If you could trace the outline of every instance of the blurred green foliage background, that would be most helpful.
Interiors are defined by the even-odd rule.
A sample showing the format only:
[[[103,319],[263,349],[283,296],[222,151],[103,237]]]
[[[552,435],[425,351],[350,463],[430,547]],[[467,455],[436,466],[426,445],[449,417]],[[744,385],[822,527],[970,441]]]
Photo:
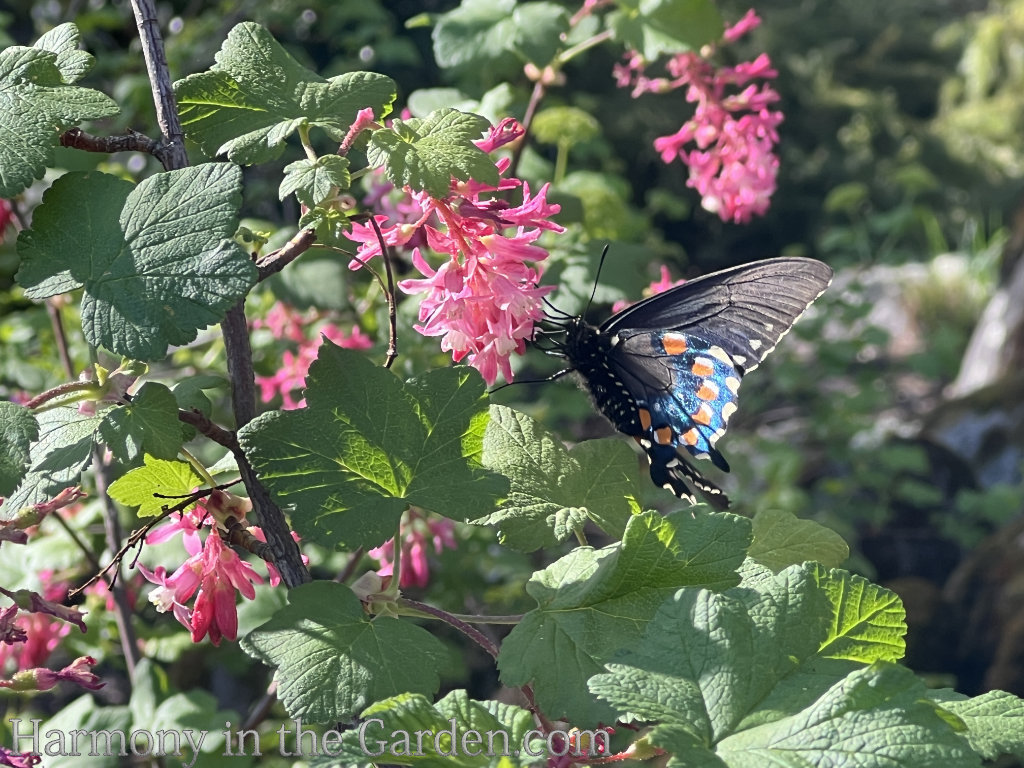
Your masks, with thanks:
[[[990,666],[964,664],[965,656],[995,655],[1012,630],[983,639],[987,645],[934,650],[927,639],[971,632],[967,621],[994,622],[956,602],[977,603],[981,583],[996,604],[1020,571],[990,584],[975,570],[984,541],[1020,518],[1024,505],[1022,388],[1015,378],[1001,378],[980,394],[948,396],[983,308],[1013,272],[1024,162],[1024,0],[962,2],[927,0],[767,0],[755,6],[764,24],[722,55],[747,60],[767,51],[777,69],[782,111],[779,187],[768,215],[745,226],[728,225],[701,209],[681,164],[664,165],[652,147],[653,138],[673,133],[691,112],[681,95],[632,99],[610,76],[621,51],[601,46],[570,64],[544,101],[519,173],[537,186],[552,179],[569,233],[551,247],[547,280],[561,285],[552,300],[565,311],[580,312],[596,274],[596,255],[606,241],[614,244],[596,297],[605,312],[615,299],[637,299],[663,263],[684,277],[772,255],[805,255],[825,260],[837,270],[836,284],[765,365],[744,383],[742,405],[722,446],[735,470],[723,483],[743,514],[776,507],[819,520],[841,531],[856,551],[853,567],[900,590],[911,611],[911,666],[954,679],[967,694],[993,684],[1024,694],[1024,675],[994,681]],[[430,97],[422,89],[448,87],[503,114],[521,117],[532,87],[516,57],[496,57],[485,66],[443,69],[435,62],[429,25],[405,26],[410,19],[450,11],[453,1],[159,2],[158,6],[174,78],[206,69],[229,29],[243,19],[265,24],[299,61],[324,76],[365,68],[389,75],[399,83],[398,109]],[[0,18],[0,44],[28,44],[60,21],[75,20],[98,64],[82,84],[111,94],[123,108],[117,120],[91,130],[113,134],[128,127],[155,135],[151,97],[130,8],[125,2],[8,0]],[[327,251],[313,251],[259,290],[249,309],[257,317],[279,298],[299,307],[315,305],[381,339],[387,318],[375,286],[363,274],[352,276]],[[40,390],[61,381],[45,311],[22,297],[13,280],[18,261],[10,231],[0,249],[0,394]],[[464,546],[444,553],[432,597],[458,611],[488,606],[492,613],[522,610],[521,580],[539,564],[495,547],[491,531],[464,532]],[[506,387],[494,399],[527,410],[570,441],[612,433],[581,393],[564,381]],[[271,233],[271,247],[290,236],[299,213],[294,200],[278,201],[280,168],[301,155],[294,146],[278,165],[246,169],[246,209],[250,227]],[[413,334],[414,305],[400,307],[400,370],[408,373],[447,363],[432,341]],[[172,380],[210,371],[221,359],[215,334],[175,353],[158,373]],[[138,179],[156,166],[136,156],[101,157],[60,150],[63,169],[99,168]],[[261,373],[270,374],[280,359],[281,343],[259,332],[253,337]],[[520,365],[520,379],[540,379],[557,369],[533,352]],[[728,1],[719,6],[728,22],[739,19],[749,6]],[[25,209],[38,201],[41,183],[24,194]],[[337,567],[337,556],[323,553],[315,565]],[[652,488],[649,503],[667,506],[669,500]],[[77,363],[88,360],[78,339]]]

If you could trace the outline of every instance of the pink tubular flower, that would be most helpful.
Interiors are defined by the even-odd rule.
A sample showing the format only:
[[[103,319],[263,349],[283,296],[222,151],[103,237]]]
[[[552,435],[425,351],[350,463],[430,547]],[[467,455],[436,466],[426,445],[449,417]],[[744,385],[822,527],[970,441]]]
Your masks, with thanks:
[[[60,680],[72,682],[88,690],[98,690],[106,685],[90,669],[98,663],[94,657],[84,656],[79,658],[63,669],[56,672],[45,668],[34,670],[37,684],[36,690],[43,691],[53,688]]]
[[[411,250],[413,266],[425,277],[398,282],[401,290],[408,294],[422,294],[416,330],[427,336],[441,336],[441,349],[450,353],[456,362],[466,359],[492,385],[500,372],[507,381],[512,379],[510,355],[524,352],[526,340],[532,338],[534,324],[543,317],[543,298],[554,286],[537,287],[541,271],[533,265],[547,258],[547,251],[534,243],[545,229],[559,233],[565,230],[550,219],[561,207],[547,202],[548,184],[532,195],[528,184],[518,179],[502,178],[495,187],[472,180],[461,182],[453,181],[448,196],[442,199],[404,189],[401,205],[392,204],[390,215],[376,217],[386,244]],[[371,226],[355,224],[348,238],[360,244],[350,268],[356,269],[381,252],[377,236]],[[476,145],[488,152],[520,137],[523,129],[514,120],[505,119]],[[522,188],[522,203],[516,206],[493,194]],[[446,258],[436,269],[429,264],[422,251],[424,246]],[[500,175],[506,172],[510,163],[505,159],[496,162]],[[381,202],[385,195],[376,190],[370,200]]]
[[[9,680],[0,680],[0,688],[6,688],[16,691],[44,691],[52,689],[61,681],[72,682],[89,690],[98,690],[106,685],[91,671],[91,667],[96,665],[97,661],[93,658],[88,656],[82,656],[60,671],[56,671],[45,668],[24,669],[18,672]]]
[[[432,545],[435,553],[439,553],[446,547],[452,549],[456,548],[456,541],[454,535],[454,522],[446,518],[428,518],[410,509],[401,527],[401,566],[400,587],[412,586],[425,587],[429,581],[428,542]],[[394,559],[394,538],[381,546],[371,550],[367,554],[382,565],[377,571],[378,576],[389,576],[393,573]]]
[[[255,596],[253,582],[262,583],[262,579],[249,564],[241,560],[233,550],[224,546],[219,535],[209,535],[206,540],[203,552],[201,585],[192,613],[192,641],[197,642],[208,634],[212,643],[218,646],[223,636],[234,641],[237,636],[237,613],[235,599],[235,590],[251,601]]]
[[[755,80],[769,80],[777,76],[767,55],[763,53],[752,62],[744,62],[732,67],[715,67],[705,56],[687,52],[673,56],[665,66],[672,78],[651,79],[644,76],[644,63],[636,53],[629,54],[627,63],[616,68],[614,73],[620,87],[632,85],[634,98],[645,92],[661,92],[686,86],[686,100],[696,105],[694,116],[674,134],[656,139],[654,145],[665,163],[669,163],[677,157],[690,167],[688,183],[702,195],[702,207],[726,221],[742,223],[766,212],[775,189],[779,164],[773,148],[779,139],[777,129],[783,118],[782,112],[770,108],[779,100],[779,94],[766,83],[754,84]],[[759,24],[760,20],[752,9],[737,24],[724,31],[723,42],[734,42]]]

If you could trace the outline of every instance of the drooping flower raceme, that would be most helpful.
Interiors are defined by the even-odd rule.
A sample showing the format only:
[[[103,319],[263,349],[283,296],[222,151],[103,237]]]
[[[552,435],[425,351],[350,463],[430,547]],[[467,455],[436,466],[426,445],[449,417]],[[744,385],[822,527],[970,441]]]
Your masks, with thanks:
[[[536,241],[544,230],[561,232],[565,230],[550,219],[561,207],[547,202],[548,184],[534,194],[527,183],[514,178],[503,178],[495,188],[475,181],[453,182],[448,196],[443,199],[405,189],[401,205],[394,205],[390,214],[375,217],[387,245],[412,249],[412,264],[425,277],[400,281],[399,288],[407,294],[422,294],[417,331],[426,336],[441,336],[441,349],[449,351],[456,362],[466,359],[491,385],[500,373],[511,381],[510,354],[524,352],[525,342],[533,336],[534,324],[543,318],[543,297],[555,287],[537,285],[541,273],[536,265],[549,255]],[[371,225],[354,224],[348,237],[360,245],[350,267],[356,269],[381,252],[377,234]],[[497,126],[477,145],[487,153],[523,134],[519,125],[509,118]],[[493,193],[522,190],[522,202],[515,206]],[[431,266],[423,252],[423,245],[445,258],[439,267]],[[502,158],[496,164],[501,174],[506,173],[511,161]],[[369,198],[379,202],[383,194],[376,189]]]
[[[234,550],[224,544],[218,532],[210,530],[203,542],[199,532],[205,525],[214,528],[231,516],[241,522],[250,505],[247,500],[216,490],[191,511],[171,516],[170,521],[151,532],[146,540],[148,544],[158,544],[180,534],[189,557],[170,575],[162,565],[150,570],[139,563],[139,570],[149,582],[159,585],[150,593],[149,600],[162,612],[172,611],[177,620],[191,632],[193,643],[208,635],[215,646],[224,638],[234,640],[237,635],[236,591],[249,600],[255,597],[254,584],[263,584],[263,579],[250,564],[242,560]],[[190,610],[188,604],[194,596],[194,604]]]
[[[779,163],[773,149],[778,140],[777,126],[783,121],[782,112],[771,108],[779,99],[778,93],[766,82],[778,76],[766,54],[732,67],[716,67],[709,58],[715,49],[709,46],[699,53],[689,52],[674,55],[665,66],[670,78],[651,78],[645,75],[646,63],[638,53],[630,53],[625,64],[616,66],[614,73],[620,87],[632,87],[634,98],[646,92],[662,93],[686,86],[686,100],[695,104],[695,114],[675,134],[656,139],[654,145],[665,163],[680,158],[690,169],[688,184],[702,195],[702,207],[726,221],[744,223],[767,210],[775,189]],[[723,42],[731,43],[757,26],[761,21],[752,9],[737,24],[724,31]]]

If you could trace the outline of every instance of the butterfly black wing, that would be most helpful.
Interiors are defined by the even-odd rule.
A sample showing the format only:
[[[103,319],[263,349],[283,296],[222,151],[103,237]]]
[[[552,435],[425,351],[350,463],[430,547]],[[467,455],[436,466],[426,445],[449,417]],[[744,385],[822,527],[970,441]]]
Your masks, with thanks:
[[[742,373],[752,370],[767,356],[810,304],[824,292],[832,278],[832,270],[824,263],[808,258],[776,258],[743,265],[695,279],[633,305],[608,319],[598,330],[611,334],[621,328],[693,332],[720,345]]]
[[[679,454],[679,448],[728,472],[728,463],[715,447],[735,409],[740,379],[762,361],[805,310],[827,287],[833,271],[826,265],[811,259],[781,258],[752,263],[699,278],[627,308],[595,329],[579,320],[570,325],[563,351],[574,369],[581,374],[602,412],[623,432],[635,438],[649,455],[652,481],[693,502],[690,486],[697,488],[717,509],[728,506],[728,499]]]

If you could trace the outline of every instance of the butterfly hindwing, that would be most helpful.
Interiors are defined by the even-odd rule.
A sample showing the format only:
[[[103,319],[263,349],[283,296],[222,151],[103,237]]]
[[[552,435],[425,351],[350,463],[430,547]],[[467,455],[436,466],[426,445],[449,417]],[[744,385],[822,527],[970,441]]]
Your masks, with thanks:
[[[692,502],[693,497],[688,485],[694,486],[718,508],[728,507],[728,500],[721,491],[678,455],[678,449],[684,449],[697,459],[710,459],[720,470],[729,471],[728,463],[714,445],[726,430],[729,417],[736,409],[736,401],[741,375],[722,348],[694,335],[671,332],[624,331],[612,336],[616,342],[610,352],[611,370],[625,385],[633,402],[641,431],[632,435],[648,454],[652,482]]]
[[[679,455],[675,449],[668,446],[655,445],[646,450],[650,466],[650,475],[655,485],[668,490],[676,496],[693,504],[697,502],[690,487],[700,490],[702,495],[715,509],[722,510],[729,508],[729,499],[716,485],[708,480],[695,468]]]

